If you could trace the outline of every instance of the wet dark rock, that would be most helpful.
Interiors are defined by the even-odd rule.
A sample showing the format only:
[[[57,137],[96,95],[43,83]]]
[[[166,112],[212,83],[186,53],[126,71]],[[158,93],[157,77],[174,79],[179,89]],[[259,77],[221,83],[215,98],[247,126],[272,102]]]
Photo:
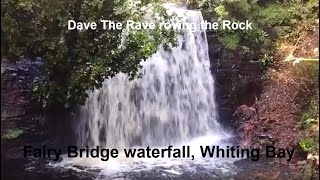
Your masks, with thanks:
[[[12,128],[19,127],[20,128],[26,126],[33,121],[33,118],[37,112],[38,108],[35,104],[36,104],[33,97],[33,88],[34,82],[41,79],[40,74],[41,68],[43,64],[40,59],[33,61],[26,59],[21,59],[20,61],[13,63],[7,60],[2,60],[1,65],[1,121],[2,129]]]
[[[227,50],[219,43],[217,34],[213,32],[207,32],[208,45],[209,49],[209,55],[211,67],[211,71],[214,76],[215,80],[215,89],[219,118],[223,124],[227,127],[237,128],[239,124],[234,124],[234,122],[238,121],[239,117],[232,116],[239,106],[244,105],[250,106],[255,103],[256,98],[260,95],[262,88],[261,84],[262,80],[263,70],[259,63],[252,63],[252,59],[245,54],[241,54],[236,51]]]

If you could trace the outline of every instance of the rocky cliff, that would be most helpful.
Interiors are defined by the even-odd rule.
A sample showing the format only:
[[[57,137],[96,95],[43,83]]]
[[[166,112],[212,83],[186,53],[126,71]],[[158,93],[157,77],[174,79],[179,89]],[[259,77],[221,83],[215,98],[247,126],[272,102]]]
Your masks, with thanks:
[[[219,43],[217,35],[213,32],[207,32],[208,43],[209,49],[209,55],[211,63],[211,70],[215,78],[216,100],[217,98],[218,108],[220,119],[228,128],[233,126],[238,127],[238,122],[241,118],[234,115],[236,109],[242,105],[246,105],[250,106],[253,105],[261,92],[262,86],[263,74],[263,70],[262,66],[258,63],[253,63],[251,58],[248,57],[244,54],[240,54],[239,52],[226,49]]]
[[[24,59],[17,62],[13,63],[6,60],[2,60],[1,65],[1,124],[3,129],[27,126],[31,122],[35,122],[34,118],[37,113],[38,108],[33,98],[33,87],[34,81],[39,78],[39,72],[42,65],[41,61],[32,61]]]

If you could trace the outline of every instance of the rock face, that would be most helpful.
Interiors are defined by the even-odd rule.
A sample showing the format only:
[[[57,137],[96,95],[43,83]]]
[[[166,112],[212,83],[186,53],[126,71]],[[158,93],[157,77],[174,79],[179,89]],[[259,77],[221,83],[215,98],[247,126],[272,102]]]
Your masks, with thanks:
[[[208,43],[209,49],[209,55],[211,63],[211,70],[214,75],[215,79],[215,83],[216,97],[218,105],[218,108],[220,119],[227,127],[233,126],[238,127],[238,122],[239,118],[233,115],[239,106],[244,105],[250,106],[255,103],[256,100],[260,93],[261,93],[263,69],[259,63],[254,63],[245,55],[239,54],[238,52],[225,49],[219,44],[217,35],[213,32],[207,32]]]
[[[37,107],[35,105],[33,98],[33,82],[39,78],[39,74],[42,63],[39,61],[32,61],[23,59],[13,64],[6,60],[2,60],[1,65],[1,125],[5,128],[14,128],[18,126],[20,127],[24,124],[32,121],[32,117],[36,114]]]
[[[1,156],[7,157],[9,151],[12,155],[11,151],[15,152],[19,147],[25,145],[27,142],[35,146],[41,146],[45,144],[54,148],[66,147],[71,144],[74,144],[75,140],[71,130],[71,120],[70,113],[62,108],[60,109],[53,109],[48,112],[43,110],[34,99],[33,88],[36,81],[41,81],[46,77],[41,76],[41,68],[43,67],[43,63],[39,60],[29,61],[31,60],[23,59],[13,64],[7,61],[3,60],[1,64],[1,131],[2,135],[8,134],[9,131],[15,129],[23,130],[23,133],[17,138],[7,140],[5,139],[1,141]]]

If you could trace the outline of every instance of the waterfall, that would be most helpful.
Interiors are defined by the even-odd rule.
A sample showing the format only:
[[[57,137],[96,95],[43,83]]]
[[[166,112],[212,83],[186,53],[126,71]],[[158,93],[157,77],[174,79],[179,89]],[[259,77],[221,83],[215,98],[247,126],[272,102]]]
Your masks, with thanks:
[[[208,53],[208,45],[205,31],[198,28],[194,31],[187,29],[178,35],[178,45],[170,50],[166,50],[162,47],[153,55],[145,61],[141,63],[142,67],[141,71],[142,77],[129,81],[127,75],[121,73],[110,79],[105,80],[102,88],[90,93],[85,105],[80,110],[77,129],[79,144],[83,145],[107,147],[112,148],[119,148],[137,146],[158,146],[171,145],[188,142],[190,139],[205,135],[211,132],[219,133],[221,130],[217,121],[217,113],[215,100],[214,81],[210,71],[210,65]],[[187,22],[195,23],[199,25],[203,18],[201,12],[175,8],[174,11],[185,16]]]

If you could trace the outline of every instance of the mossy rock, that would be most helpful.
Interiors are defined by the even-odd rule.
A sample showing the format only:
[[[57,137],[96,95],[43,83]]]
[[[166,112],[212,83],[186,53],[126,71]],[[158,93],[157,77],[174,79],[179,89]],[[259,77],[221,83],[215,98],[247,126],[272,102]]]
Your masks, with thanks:
[[[6,133],[2,135],[2,138],[5,139],[10,140],[18,138],[19,136],[23,134],[24,131],[20,129],[12,129],[10,130]]]

